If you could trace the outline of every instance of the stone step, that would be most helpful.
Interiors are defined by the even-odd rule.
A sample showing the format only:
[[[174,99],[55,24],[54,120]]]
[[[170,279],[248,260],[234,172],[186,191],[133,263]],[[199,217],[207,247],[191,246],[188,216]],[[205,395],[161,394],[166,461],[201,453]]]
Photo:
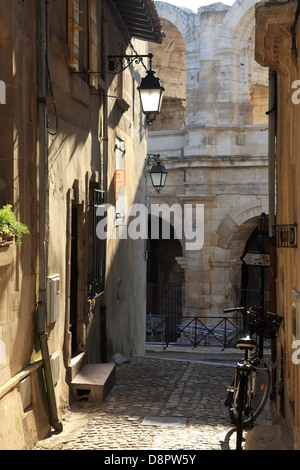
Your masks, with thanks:
[[[90,402],[102,402],[107,396],[113,387],[115,382],[115,372],[116,366],[112,363],[107,364],[86,364],[77,374],[72,381],[70,385],[71,395],[75,401],[84,400]]]

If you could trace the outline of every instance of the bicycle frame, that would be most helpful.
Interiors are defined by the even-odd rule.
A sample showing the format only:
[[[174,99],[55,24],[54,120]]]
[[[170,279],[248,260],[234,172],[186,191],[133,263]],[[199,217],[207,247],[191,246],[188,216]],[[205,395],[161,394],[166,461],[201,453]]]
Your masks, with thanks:
[[[249,350],[245,351],[245,356],[244,360],[238,363],[235,372],[234,389],[237,393],[235,395],[233,404],[233,408],[237,409],[238,405],[239,395],[239,387],[241,375],[243,375],[247,378],[246,383],[246,393],[244,398],[243,407],[243,412],[248,409],[250,412],[251,403],[251,399],[253,395],[255,388],[256,376],[256,372],[253,368],[250,352]]]
[[[250,323],[250,335],[239,339],[237,343],[237,347],[245,351],[244,358],[238,362],[235,372],[233,386],[227,388],[228,394],[225,405],[229,407],[229,413],[232,421],[237,427],[237,434],[236,449],[241,451],[242,443],[243,428],[250,425],[253,425],[253,421],[257,418],[263,409],[268,398],[270,389],[270,373],[269,369],[263,360],[263,350],[261,347],[261,341],[257,342],[252,338],[252,334],[256,332],[264,326],[260,320],[255,318],[256,313],[254,308],[246,312],[253,315],[255,320]],[[276,316],[276,319],[271,322],[279,329],[282,318]],[[237,308],[224,310],[226,313],[245,309],[241,307]]]

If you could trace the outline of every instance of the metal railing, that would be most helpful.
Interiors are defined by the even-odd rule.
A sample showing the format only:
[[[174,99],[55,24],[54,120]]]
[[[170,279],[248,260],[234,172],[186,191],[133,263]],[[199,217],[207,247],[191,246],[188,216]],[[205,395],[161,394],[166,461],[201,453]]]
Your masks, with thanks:
[[[273,225],[273,236],[275,240],[276,246],[278,248],[292,248],[297,247],[297,223],[292,223],[294,224],[279,224]]]
[[[201,346],[221,346],[224,348],[234,347],[238,338],[246,332],[247,328],[244,322],[243,316],[227,317],[182,317],[155,315],[146,315],[146,343],[161,343],[165,348],[172,344],[196,347]]]

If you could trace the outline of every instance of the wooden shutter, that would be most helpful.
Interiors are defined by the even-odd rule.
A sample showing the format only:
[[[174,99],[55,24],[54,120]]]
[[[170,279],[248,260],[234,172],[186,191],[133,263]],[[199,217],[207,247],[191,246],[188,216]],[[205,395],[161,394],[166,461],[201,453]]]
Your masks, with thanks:
[[[96,0],[88,0],[88,7],[89,29],[89,72],[98,72],[97,47],[97,16]],[[98,88],[98,74],[89,74],[89,82],[91,87]]]
[[[80,16],[83,12],[79,10],[79,0],[68,0],[68,44],[70,52],[70,56],[68,62],[68,66],[73,70],[79,72],[79,57],[80,31],[82,31],[82,27],[80,27]]]

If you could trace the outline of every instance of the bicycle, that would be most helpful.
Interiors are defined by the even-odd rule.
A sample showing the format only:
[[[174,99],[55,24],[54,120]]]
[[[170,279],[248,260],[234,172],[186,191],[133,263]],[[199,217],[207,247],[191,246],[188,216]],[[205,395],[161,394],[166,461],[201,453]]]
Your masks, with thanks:
[[[238,307],[223,310],[225,313],[242,311],[246,320],[248,315],[250,317],[249,328],[249,334],[242,338],[238,339],[236,346],[240,349],[245,351],[244,358],[238,362],[235,372],[234,380],[231,386],[227,387],[228,395],[225,404],[229,409],[229,414],[232,424],[236,425],[236,450],[242,450],[242,445],[243,429],[248,426],[253,424],[254,420],[260,415],[268,399],[271,386],[271,376],[268,365],[263,361],[263,354],[262,341],[257,342],[253,337],[255,333],[262,337],[262,333],[265,328],[272,327],[273,334],[277,334],[282,318],[274,314],[270,325],[264,318],[266,316],[261,314],[261,309],[257,307],[251,307],[248,311],[243,307]]]

